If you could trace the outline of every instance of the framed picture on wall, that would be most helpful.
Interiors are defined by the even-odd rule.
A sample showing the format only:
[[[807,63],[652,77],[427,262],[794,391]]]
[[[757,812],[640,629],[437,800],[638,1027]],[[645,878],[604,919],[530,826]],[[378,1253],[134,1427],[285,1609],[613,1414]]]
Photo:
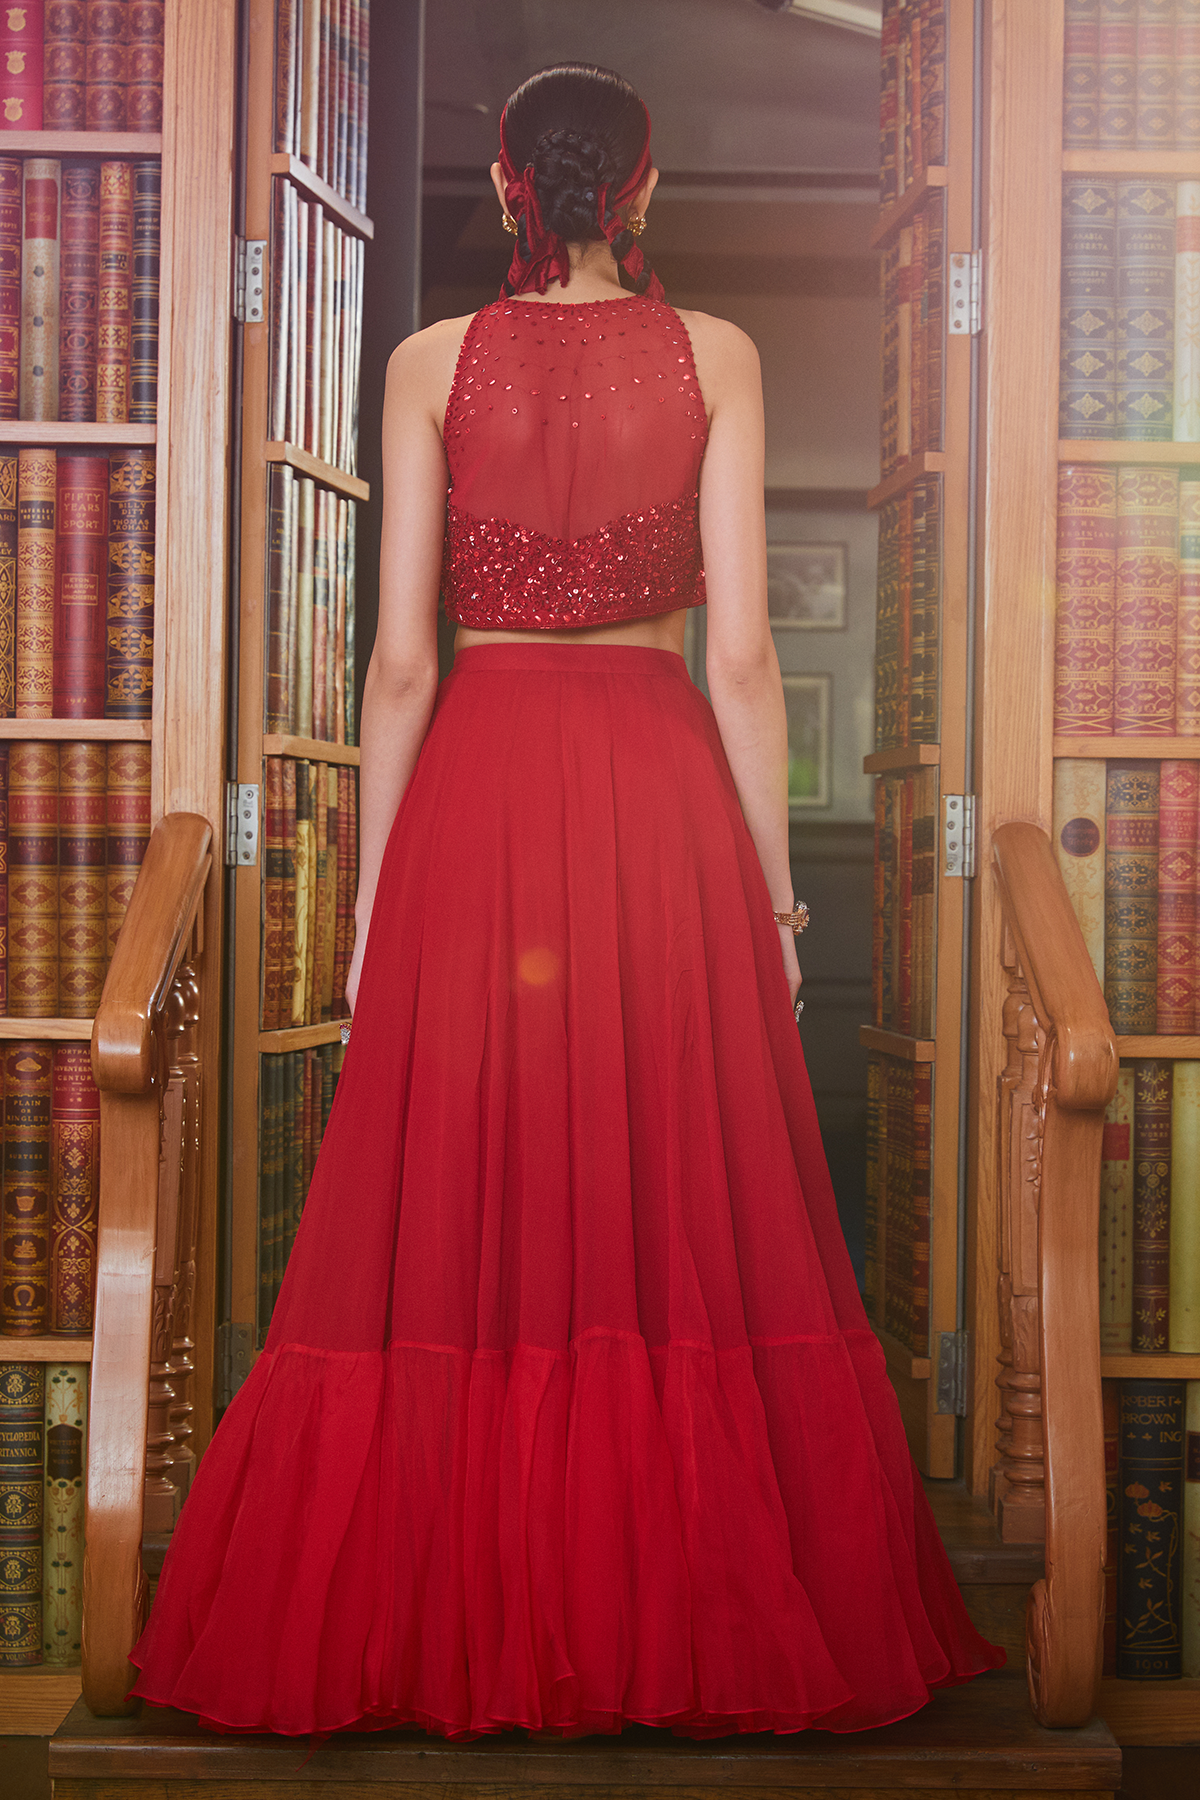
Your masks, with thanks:
[[[847,562],[846,544],[788,542],[767,544],[768,604],[771,625],[775,629],[844,629],[846,624]]]
[[[832,676],[823,674],[787,674],[783,678],[788,728],[788,805],[795,810],[828,807],[831,801],[831,716]]]

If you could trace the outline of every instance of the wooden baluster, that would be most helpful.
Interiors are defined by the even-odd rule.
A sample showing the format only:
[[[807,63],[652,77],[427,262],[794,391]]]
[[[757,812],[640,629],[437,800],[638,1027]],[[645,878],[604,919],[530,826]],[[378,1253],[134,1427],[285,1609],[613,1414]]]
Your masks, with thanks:
[[[169,1413],[173,1436],[171,1477],[181,1497],[186,1499],[195,1465],[192,1434],[194,1363],[194,1340],[191,1334],[194,1302],[200,1183],[201,1069],[197,1046],[200,989],[195,959],[182,966],[176,981],[182,1007],[176,1062],[184,1083],[183,1174],[179,1229],[179,1270],[173,1312],[174,1332],[169,1363],[174,1399]],[[198,958],[199,948],[194,945],[194,958]]]
[[[178,1516],[181,1497],[170,1478],[173,1436],[170,1423],[170,1410],[175,1397],[169,1364],[173,1335],[172,1306],[178,1267],[177,1255],[183,1143],[184,1082],[181,1074],[171,1071],[162,1099],[160,1155],[146,1458],[144,1531],[169,1534]],[[170,1057],[176,1008],[174,988],[168,999],[162,1035],[165,1041],[164,1062]]]

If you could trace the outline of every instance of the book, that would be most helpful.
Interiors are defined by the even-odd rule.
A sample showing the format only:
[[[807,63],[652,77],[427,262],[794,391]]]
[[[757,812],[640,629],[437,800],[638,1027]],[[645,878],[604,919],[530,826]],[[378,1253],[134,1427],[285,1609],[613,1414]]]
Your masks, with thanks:
[[[330,734],[334,741],[345,743],[345,713],[346,649],[347,549],[348,514],[351,502],[339,495],[336,500],[336,517],[333,589],[333,646],[332,669],[327,672],[327,705],[330,709]]]
[[[4,1100],[3,1243],[0,1252],[0,1327],[7,1336],[35,1336],[44,1334],[49,1325],[50,1125],[52,1053],[49,1044],[19,1040],[4,1044]]]
[[[293,472],[287,465],[272,465],[267,469],[268,557],[266,620],[266,667],[265,730],[274,733],[288,733],[292,728],[294,696],[291,675],[291,601],[294,593],[293,572],[292,504]]]
[[[283,788],[282,759],[270,755],[264,759],[264,840],[262,974],[261,1029],[276,1030],[282,1025],[281,1000],[281,983],[283,967],[283,829]]]
[[[899,546],[900,507],[894,500],[880,509],[877,579],[874,691],[875,748],[879,752],[894,747],[901,742],[896,700],[899,677],[900,626]]]
[[[20,418],[31,420],[55,420],[58,416],[59,386],[59,325],[61,160],[27,157],[23,166],[23,210],[21,271]]]
[[[1200,180],[1179,182],[1176,187],[1175,229],[1174,358],[1173,423],[1176,441],[1190,442],[1200,440]]]
[[[1173,434],[1172,416],[1174,381],[1175,187],[1172,181],[1142,179],[1120,179],[1116,184],[1117,211],[1116,436],[1139,441],[1171,441]]]
[[[355,202],[360,211],[367,210],[368,170],[369,67],[370,63],[370,0],[355,0],[358,23],[357,48],[358,78],[358,187]]]
[[[48,718],[53,716],[53,670],[56,540],[57,455],[53,447],[22,447],[18,452],[16,641],[15,648],[15,716],[19,718]]]
[[[1079,439],[1108,438],[1116,434],[1117,274],[1117,183],[1069,173],[1062,178],[1061,307],[1059,436]]]
[[[46,0],[44,39],[44,70],[43,113],[45,129],[78,131],[86,129],[86,0]]]
[[[320,771],[320,780],[324,789],[322,800],[326,818],[326,845],[324,923],[321,939],[322,947],[322,961],[319,973],[320,1016],[323,1021],[332,1019],[336,952],[339,838],[339,789],[337,767],[325,764]]]
[[[46,1667],[78,1667],[82,1660],[82,1617],[87,1413],[89,1364],[82,1363],[44,1365],[44,1439],[42,1661]]]
[[[308,761],[298,760],[294,763],[295,821],[293,844],[293,860],[295,875],[294,921],[292,943],[293,959],[291,1025],[309,1024],[307,1003],[309,990],[308,975],[311,958],[309,939],[311,900],[316,901],[313,883],[315,856],[315,834],[313,830]]]
[[[58,454],[56,478],[56,564],[53,657],[53,716],[81,719],[103,717],[105,698],[106,615],[109,542],[109,459],[107,455],[63,450]]]
[[[99,242],[100,277],[97,343],[97,422],[124,423],[129,419],[133,253],[133,200],[131,164],[120,160],[101,163]]]
[[[99,1200],[100,1146],[100,1095],[92,1074],[89,1044],[66,1043],[53,1046],[50,1123],[51,1220],[50,1225],[50,1314],[54,1332],[86,1336],[93,1328]]]
[[[151,447],[132,446],[111,452],[109,468],[109,514],[105,717],[148,720],[152,709],[154,634],[154,556],[156,517],[156,453]]]
[[[1186,1035],[1192,1031],[1200,1000],[1196,987],[1196,973],[1200,950],[1197,940],[1197,884],[1200,877],[1197,836],[1200,819],[1200,764],[1193,760],[1170,760],[1160,763],[1157,965],[1157,1032],[1168,1035]]]
[[[1137,0],[1100,0],[1098,36],[1098,83],[1097,146],[1103,149],[1133,149],[1136,145],[1137,106],[1136,53]]]
[[[1105,913],[1106,765],[1098,759],[1057,758],[1053,770],[1053,838],[1056,859],[1099,983],[1105,982]]]
[[[341,765],[337,770],[338,798],[337,855],[336,937],[331,1016],[336,1019],[347,1016],[348,1010],[345,999],[345,987],[350,958],[349,947],[353,908],[353,897],[350,830],[350,794],[354,778],[350,768]]]
[[[128,45],[126,75],[126,128],[133,132],[156,132],[162,129],[164,50],[164,0],[129,0],[128,19]]]
[[[312,737],[323,739],[328,738],[330,723],[326,701],[326,670],[329,659],[329,503],[332,497],[328,489],[319,486],[315,492],[313,551],[312,690],[309,704]]]
[[[8,786],[9,756],[8,745],[3,743],[0,747],[0,1015],[8,1013],[8,938],[9,918],[8,895],[9,878],[8,855]]]
[[[1117,1675],[1130,1679],[1157,1680],[1178,1678],[1181,1669],[1180,1600],[1185,1382],[1145,1378],[1123,1380],[1120,1385],[1120,1557],[1118,1577]]]
[[[1179,470],[1179,531],[1175,695],[1176,732],[1181,735],[1200,736],[1200,468],[1184,467]]]
[[[910,224],[899,229],[897,240],[899,254],[896,283],[897,348],[897,439],[896,452],[899,465],[903,463],[912,455],[912,395],[913,229]]]
[[[76,422],[96,419],[96,391],[99,276],[100,163],[74,159],[63,162],[60,284],[59,419]]]
[[[270,347],[268,408],[269,418],[268,435],[272,441],[286,441],[289,427],[290,306],[293,290],[292,249],[291,234],[294,224],[294,206],[295,190],[289,182],[279,177],[273,177],[271,191],[272,215],[270,258]]]
[[[1099,0],[1065,0],[1063,70],[1063,148],[1082,149],[1094,148],[1097,142],[1100,83],[1099,78]]]
[[[107,769],[104,743],[70,740],[60,745],[58,977],[60,1017],[89,1019],[98,1009],[108,961],[107,899]]]
[[[347,508],[347,546],[346,550],[347,584],[345,623],[345,660],[346,664],[345,703],[346,707],[344,741],[349,745],[357,744],[356,727],[356,565],[357,505],[351,501]]]
[[[312,737],[314,591],[316,503],[316,485],[310,477],[297,477],[298,501],[296,595],[295,730],[298,735]]]
[[[1155,762],[1109,760],[1106,766],[1105,849],[1104,993],[1114,1032],[1120,1035],[1152,1034],[1156,1030],[1157,996],[1156,992],[1159,766]]]
[[[31,1362],[0,1362],[0,1668],[22,1668],[42,1661],[42,1614],[44,1495],[43,1487],[45,1383],[44,1364]]]
[[[0,419],[16,419],[19,415],[20,387],[20,333],[22,300],[23,162],[15,157],[0,158]]]
[[[1200,1381],[1188,1381],[1185,1386],[1184,1524],[1183,1529],[1182,1579],[1181,1671],[1184,1677],[1200,1677]]]
[[[1176,0],[1174,71],[1175,75],[1174,148],[1180,151],[1200,150],[1200,0]]]
[[[1174,139],[1174,102],[1175,0],[1138,0],[1136,31],[1137,104],[1136,121],[1136,146],[1139,151],[1171,150]]]
[[[1133,1286],[1134,1133],[1134,1065],[1125,1062],[1119,1066],[1116,1090],[1105,1111],[1101,1162],[1099,1284],[1101,1354],[1128,1354],[1132,1348]]]
[[[18,535],[17,519],[18,483],[18,456],[0,449],[0,717],[11,718],[15,713],[15,675]]]
[[[1169,1265],[1173,1063],[1164,1059],[1140,1059],[1134,1065],[1133,1295],[1132,1351],[1161,1353],[1167,1349],[1169,1332]]]
[[[275,14],[274,138],[273,145],[275,153],[296,154],[296,121],[298,10],[302,0],[277,0]]]
[[[156,157],[135,162],[131,168],[132,204],[132,270],[130,288],[130,359],[128,416],[133,423],[155,423],[157,412],[161,205],[161,161]]]
[[[13,1016],[32,1018],[58,1017],[59,881],[59,746],[53,742],[16,740],[9,747],[8,812],[8,1011]]]
[[[1200,1062],[1182,1058],[1174,1063],[1172,1091],[1170,1218],[1168,1296],[1168,1349],[1173,1353],[1200,1353]]]
[[[25,0],[22,5],[7,5],[0,9],[0,129],[26,132],[44,129],[44,43],[45,25],[44,0]]]
[[[107,747],[106,800],[106,838],[108,959],[112,956],[150,836],[151,824],[150,790],[151,774],[151,745],[144,743],[112,742]]]
[[[1109,735],[1113,730],[1117,531],[1117,471],[1101,464],[1061,464],[1058,476],[1054,725],[1056,733],[1076,735]]]
[[[1114,732],[1166,736],[1173,732],[1178,581],[1178,469],[1126,464],[1117,470],[1117,533],[1114,642]]]
[[[128,0],[87,0],[86,111],[87,130],[114,132],[127,129],[126,87],[128,76]]]

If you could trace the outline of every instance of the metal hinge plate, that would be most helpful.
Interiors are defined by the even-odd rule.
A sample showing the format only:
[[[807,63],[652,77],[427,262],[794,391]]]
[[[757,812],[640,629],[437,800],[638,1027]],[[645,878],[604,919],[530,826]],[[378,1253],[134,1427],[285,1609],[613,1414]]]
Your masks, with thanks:
[[[237,238],[235,242],[234,277],[234,317],[240,323],[262,323],[265,318],[265,274],[268,245],[266,240],[248,240]]]
[[[964,1330],[940,1333],[938,1337],[938,1353],[936,1373],[936,1413],[966,1417],[968,1346],[968,1333]]]
[[[227,1407],[250,1372],[251,1364],[252,1327],[245,1323],[225,1321],[218,1325],[217,1340],[217,1357],[219,1373],[217,1403],[219,1407]]]
[[[951,252],[949,259],[949,308],[948,333],[952,335],[978,335],[982,327],[981,251],[968,252]]]
[[[255,864],[258,856],[260,791],[258,784],[241,784],[229,782],[227,786],[226,848],[225,861],[227,868]]]
[[[970,879],[975,876],[975,796],[948,794],[943,797],[943,871],[944,876]]]

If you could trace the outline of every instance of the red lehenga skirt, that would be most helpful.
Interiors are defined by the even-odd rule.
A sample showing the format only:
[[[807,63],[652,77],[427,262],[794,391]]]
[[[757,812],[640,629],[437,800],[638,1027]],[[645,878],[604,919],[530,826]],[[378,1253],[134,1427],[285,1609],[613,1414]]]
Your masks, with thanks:
[[[453,1738],[519,1726],[571,1736],[646,1722],[686,1735],[872,1727],[911,1713],[944,1686],[1005,1661],[971,1626],[910,1459],[881,1352],[865,1319],[838,1221],[764,880],[709,708],[676,655],[656,649],[515,643],[467,648],[446,680],[384,858],[350,1048],[266,1344],[203,1457],[167,1554],[131,1691],[222,1728],[300,1734],[415,1724]]]

